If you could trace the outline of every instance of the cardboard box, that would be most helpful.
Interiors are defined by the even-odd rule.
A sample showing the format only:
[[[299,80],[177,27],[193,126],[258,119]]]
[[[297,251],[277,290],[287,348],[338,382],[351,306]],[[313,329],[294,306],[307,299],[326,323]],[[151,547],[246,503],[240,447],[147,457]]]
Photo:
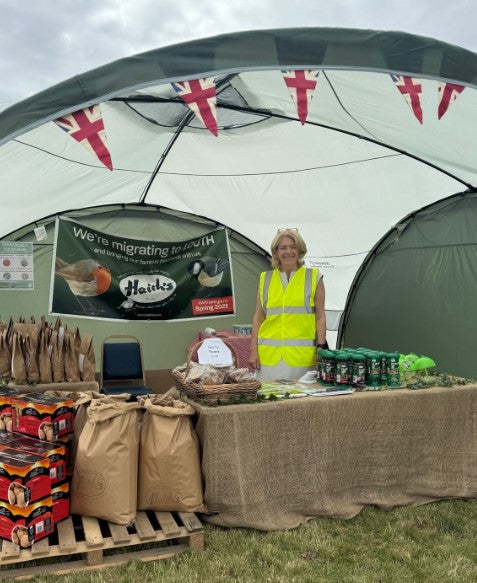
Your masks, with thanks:
[[[9,455],[0,450],[0,500],[7,502],[11,505],[21,508],[25,508],[34,502],[50,495],[51,491],[51,484],[48,458],[27,453],[18,452],[15,456]]]
[[[13,457],[17,457],[19,453],[29,453],[43,457],[48,458],[49,462],[51,485],[64,481],[66,477],[66,449],[65,445],[59,442],[46,442],[22,434],[12,433],[12,438],[8,443],[2,444],[0,440],[0,450]]]
[[[19,544],[23,548],[29,547],[36,541],[52,533],[54,528],[52,516],[52,497],[49,496],[24,508],[20,508],[11,505],[7,502],[0,500],[0,537],[11,541],[15,544]]]
[[[59,437],[57,441],[65,446],[65,468],[67,477],[71,477],[73,473],[74,465],[74,455],[73,446],[74,434],[72,433],[67,435]]]
[[[69,492],[70,488],[69,482],[67,480],[61,484],[53,485],[51,494],[52,498],[52,514],[53,522],[55,525],[59,522],[67,518],[70,514],[69,506],[70,498]]]
[[[16,397],[12,397],[11,403],[12,409],[12,426],[13,430],[42,440],[51,441],[57,440],[60,436],[65,435],[73,431],[74,416],[73,409],[74,402],[69,399],[63,399],[59,397],[53,397],[42,394],[29,394]]]
[[[4,430],[0,430],[0,443],[1,445],[5,445],[11,443],[11,441],[15,439],[15,434],[11,432]]]
[[[16,397],[20,394],[18,390],[6,387],[0,388],[0,430],[12,431],[12,410],[11,403],[12,397]]]

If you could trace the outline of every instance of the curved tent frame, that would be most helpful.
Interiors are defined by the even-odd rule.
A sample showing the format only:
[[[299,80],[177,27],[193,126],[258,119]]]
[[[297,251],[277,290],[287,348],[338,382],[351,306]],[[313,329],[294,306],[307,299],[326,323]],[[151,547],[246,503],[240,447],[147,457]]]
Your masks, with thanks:
[[[0,238],[15,238],[18,229],[69,209],[118,204],[145,204],[213,218],[266,250],[278,226],[299,226],[308,244],[310,264],[321,266],[327,281],[327,310],[340,316],[356,272],[372,248],[400,219],[417,209],[462,191],[473,192],[477,185],[477,62],[475,53],[432,39],[399,32],[321,28],[292,28],[227,34],[166,47],[123,59],[78,75],[0,112],[0,163],[2,216]],[[114,169],[109,170],[54,123],[58,118],[96,104],[100,104]],[[218,137],[212,135],[175,93],[170,83],[213,77],[217,90]],[[319,70],[318,84],[303,127],[281,74],[286,70]],[[424,121],[420,124],[391,79],[390,73],[412,78],[420,83]],[[436,115],[439,86],[448,83],[465,88],[441,120]]]
[[[477,55],[468,50],[433,39],[401,32],[328,28],[292,28],[238,32],[169,46],[122,59],[74,77],[26,99],[2,112],[0,116],[0,144],[62,115],[93,104],[111,99],[129,90],[135,90],[179,79],[191,79],[202,76],[236,73],[253,70],[326,68],[382,72],[395,72],[404,75],[424,77],[475,86],[477,82]]]

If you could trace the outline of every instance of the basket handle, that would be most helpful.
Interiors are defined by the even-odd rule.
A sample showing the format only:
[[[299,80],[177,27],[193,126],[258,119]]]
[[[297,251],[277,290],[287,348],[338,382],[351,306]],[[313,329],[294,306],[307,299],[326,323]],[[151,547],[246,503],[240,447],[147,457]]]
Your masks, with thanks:
[[[194,345],[189,351],[186,367],[184,374],[184,378],[187,377],[190,369],[191,361],[192,356],[197,349],[201,346],[204,341],[214,339],[212,338],[205,338]],[[226,344],[231,351],[233,360],[234,362],[234,366],[237,367],[237,360],[238,362],[236,351],[234,347],[227,339],[223,338],[219,338],[217,339]]]

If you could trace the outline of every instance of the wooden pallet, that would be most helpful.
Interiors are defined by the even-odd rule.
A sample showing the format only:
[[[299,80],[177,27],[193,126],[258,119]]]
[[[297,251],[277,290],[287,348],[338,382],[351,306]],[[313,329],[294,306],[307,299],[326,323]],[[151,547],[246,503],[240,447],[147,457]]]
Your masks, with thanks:
[[[80,570],[93,570],[111,566],[119,566],[131,560],[148,561],[169,558],[189,549],[203,549],[204,534],[202,524],[194,513],[138,511],[135,523],[131,527],[121,526],[96,518],[73,515],[58,524],[55,533],[37,542],[30,549],[22,549],[9,541],[0,539],[0,578],[12,577],[18,580],[27,579],[43,573],[60,575]],[[15,564],[19,565],[14,568],[6,568]],[[51,559],[47,563],[43,559]],[[35,560],[35,566],[30,565]]]

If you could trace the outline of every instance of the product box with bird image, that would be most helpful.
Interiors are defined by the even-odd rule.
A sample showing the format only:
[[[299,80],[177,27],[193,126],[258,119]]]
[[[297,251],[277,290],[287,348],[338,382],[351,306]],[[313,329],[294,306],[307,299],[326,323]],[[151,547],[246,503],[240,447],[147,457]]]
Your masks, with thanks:
[[[0,430],[12,431],[12,413],[11,402],[12,398],[17,396],[21,393],[17,390],[9,387],[2,387],[0,390]]]
[[[70,514],[70,486],[68,481],[64,481],[66,482],[55,484],[52,488],[51,494],[52,498],[52,512],[53,522],[55,525],[59,522],[67,518]]]
[[[0,537],[10,541],[22,548],[28,548],[36,541],[41,539],[52,533],[54,529],[52,514],[52,497],[48,496],[23,508],[12,505],[7,502],[0,500]]]
[[[73,431],[74,415],[73,408],[74,404],[72,400],[49,396],[42,394],[25,394],[12,399],[12,430],[18,432],[51,442],[56,440],[61,436],[65,435]]]
[[[15,452],[15,456],[4,451],[0,451],[0,499],[12,505],[20,508],[24,508],[30,505],[30,504],[51,494],[51,484],[48,458],[43,457],[27,453]]]
[[[73,432],[71,434],[60,436],[57,441],[65,446],[65,470],[67,478],[71,478],[73,474],[74,467],[75,445],[75,437]]]
[[[2,444],[0,439],[0,450],[5,452],[13,457],[26,453],[37,455],[41,457],[48,458],[49,461],[51,485],[63,481],[66,477],[66,447],[63,443],[57,442],[48,442],[37,439],[18,433],[13,433],[11,439],[8,443]]]
[[[17,434],[12,433],[11,431],[1,430],[0,431],[0,445],[6,445],[12,442],[15,438]]]

